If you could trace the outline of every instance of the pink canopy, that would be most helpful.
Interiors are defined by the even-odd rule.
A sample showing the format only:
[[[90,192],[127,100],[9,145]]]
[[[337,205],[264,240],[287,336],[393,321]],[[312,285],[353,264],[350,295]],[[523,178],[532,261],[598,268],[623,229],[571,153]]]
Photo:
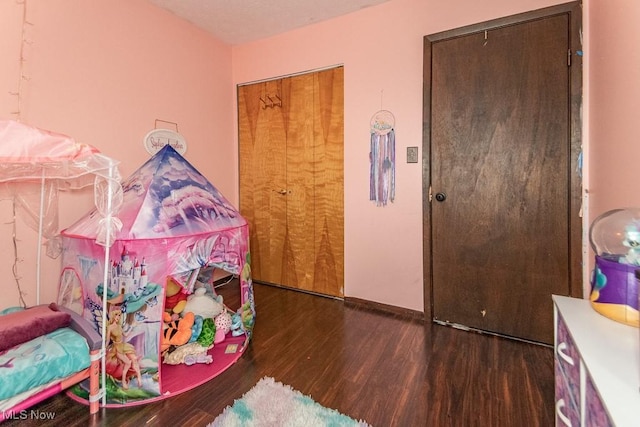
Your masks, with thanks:
[[[109,170],[118,163],[100,153],[97,149],[89,145],[78,143],[68,136],[30,126],[11,120],[0,121],[0,182],[33,180],[50,179],[60,180],[67,185],[73,188],[77,188],[92,184],[95,175],[109,176]]]

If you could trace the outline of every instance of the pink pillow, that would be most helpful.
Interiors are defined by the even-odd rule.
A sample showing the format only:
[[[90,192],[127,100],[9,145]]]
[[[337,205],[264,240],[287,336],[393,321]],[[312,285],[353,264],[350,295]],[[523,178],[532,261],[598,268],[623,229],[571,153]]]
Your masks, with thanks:
[[[55,303],[48,305],[41,305],[0,316],[0,352],[56,330],[70,325],[71,317],[69,313],[60,311]]]

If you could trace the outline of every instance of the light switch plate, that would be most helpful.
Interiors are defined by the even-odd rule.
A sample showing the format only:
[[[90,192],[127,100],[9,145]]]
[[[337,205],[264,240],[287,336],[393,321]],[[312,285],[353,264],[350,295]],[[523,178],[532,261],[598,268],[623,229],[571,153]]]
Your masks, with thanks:
[[[418,147],[407,147],[407,163],[418,163]]]

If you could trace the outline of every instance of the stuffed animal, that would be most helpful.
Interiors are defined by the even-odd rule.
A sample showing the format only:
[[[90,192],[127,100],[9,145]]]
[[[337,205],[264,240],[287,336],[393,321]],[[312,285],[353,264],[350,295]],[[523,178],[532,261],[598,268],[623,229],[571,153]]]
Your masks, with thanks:
[[[234,313],[232,317],[232,321],[231,328],[232,336],[236,337],[241,335],[244,334],[242,319],[242,317],[240,313]]]
[[[215,298],[210,294],[206,293],[206,289],[202,287],[196,289],[193,294],[188,296],[184,309],[187,312],[191,312],[204,318],[208,318],[213,319],[224,311],[224,306],[222,296],[218,296]]]
[[[167,282],[165,289],[165,304],[164,308],[166,312],[169,312],[169,314],[179,314],[183,312],[185,307],[187,303],[187,295],[182,292],[182,286],[170,277]]]
[[[213,319],[209,318],[205,318],[203,321],[202,329],[200,334],[196,341],[198,343],[204,347],[209,347],[214,344],[214,340],[216,332],[216,327]]]
[[[163,353],[168,350],[173,346],[180,346],[189,342],[192,335],[192,330],[195,320],[194,314],[189,312],[184,313],[183,317],[176,320],[174,320],[170,314],[166,312],[163,313],[164,329],[161,344],[161,352]]]
[[[215,319],[216,332],[214,342],[216,344],[218,344],[225,340],[227,334],[231,329],[232,322],[232,318],[230,314],[226,311],[218,315]]]
[[[195,315],[195,319],[194,324],[192,328],[192,334],[189,343],[195,342],[197,340],[201,333],[203,325],[203,320],[204,320],[201,316],[197,315]]]
[[[208,348],[201,345],[195,342],[192,342],[181,346],[170,353],[165,354],[163,358],[163,363],[174,365],[183,363],[188,365],[196,363],[211,363],[213,360],[212,356],[208,355],[207,352]]]
[[[193,355],[189,355],[185,356],[185,358],[184,363],[189,366],[194,364],[199,363],[209,364],[213,362],[213,358],[211,355],[204,353],[198,353],[200,354]]]

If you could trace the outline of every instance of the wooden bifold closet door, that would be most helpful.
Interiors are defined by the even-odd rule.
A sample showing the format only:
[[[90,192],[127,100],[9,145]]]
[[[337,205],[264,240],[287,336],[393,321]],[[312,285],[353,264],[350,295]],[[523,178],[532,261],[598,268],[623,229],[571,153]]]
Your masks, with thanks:
[[[240,212],[249,221],[252,276],[254,280],[332,296],[343,296],[344,259],[343,134],[343,67],[245,85],[238,87],[239,152],[240,174]]]

